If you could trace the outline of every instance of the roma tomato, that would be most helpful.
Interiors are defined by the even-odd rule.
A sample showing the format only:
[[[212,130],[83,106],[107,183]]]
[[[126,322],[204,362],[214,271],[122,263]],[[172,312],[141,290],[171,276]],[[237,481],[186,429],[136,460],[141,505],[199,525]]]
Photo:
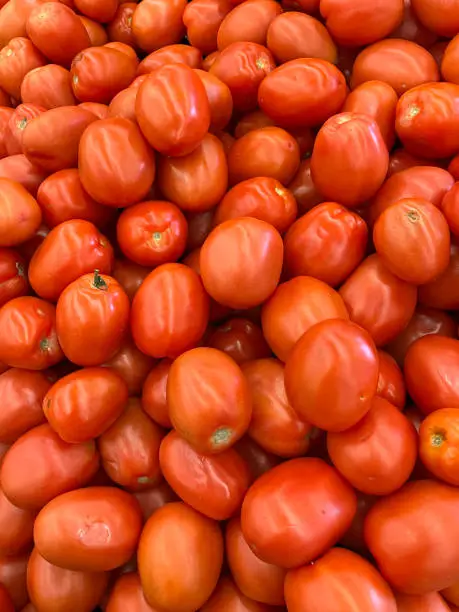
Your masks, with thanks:
[[[0,46],[3,47],[8,44],[12,37],[21,36],[26,36],[26,25],[27,19],[31,11],[37,4],[37,0],[15,0],[10,4],[6,3],[2,0],[0,3],[2,10],[0,14]],[[9,5],[3,9],[6,4]]]
[[[10,39],[0,52],[0,87],[11,96],[17,100],[20,100],[20,95],[22,82],[27,73],[38,67],[43,66],[47,63],[45,58],[28,38],[20,37]]]
[[[273,293],[280,279],[283,257],[283,245],[281,236],[274,227],[263,221],[249,217],[227,221],[216,227],[210,234],[202,246],[200,254],[200,265],[203,284],[209,295],[218,302],[235,309],[242,308],[250,308],[261,304]]]
[[[108,571],[121,566],[129,560],[135,551],[142,527],[142,517],[140,507],[136,499],[126,492],[114,487],[90,487],[69,492],[55,498],[41,510],[35,522],[34,539],[37,551],[49,562],[65,569],[95,572]]]
[[[169,415],[166,392],[169,372],[172,362],[170,359],[163,359],[153,367],[147,377],[143,386],[141,400],[143,410],[158,424],[167,429],[171,429],[172,426]]]
[[[434,592],[423,595],[409,595],[397,593],[395,594],[398,612],[450,612],[452,610],[438,592]]]
[[[184,264],[165,264],[157,268],[146,277],[136,294],[132,303],[131,322],[131,329],[134,341],[141,351],[155,358],[169,357],[174,358],[189,348],[197,344],[205,332],[209,318],[209,299],[196,272]]]
[[[168,64],[159,68],[149,75],[139,88],[136,100],[136,114],[140,129],[152,147],[163,155],[174,156],[180,156],[190,154],[200,144],[209,129],[211,117],[210,107],[205,88],[199,76],[188,66],[181,64]],[[155,114],[151,113],[151,107],[155,107]]]
[[[108,36],[111,41],[117,41],[127,44],[134,49],[136,48],[136,42],[132,26],[133,16],[137,6],[137,2],[121,2],[118,6],[114,15],[106,27]]]
[[[351,320],[367,330],[370,334],[377,346],[383,346],[394,339],[407,325],[414,313],[417,299],[417,290],[415,286],[402,280],[390,272],[378,254],[373,254],[366,258],[351,275],[341,287],[340,294],[349,312]]]
[[[171,502],[178,501],[178,498],[166,482],[163,480],[160,484],[153,488],[151,488],[141,491],[135,492],[134,494],[140,505],[145,523],[151,515],[158,509]]]
[[[19,554],[30,549],[33,541],[33,527],[36,514],[33,510],[19,508],[11,503],[2,490],[0,490],[0,525],[1,529],[0,542],[0,554],[10,556]]]
[[[437,35],[420,22],[414,10],[412,0],[404,0],[404,15],[403,20],[400,24],[389,36],[393,38],[408,40],[416,43],[428,49],[432,52],[432,48],[438,39]],[[434,53],[431,54],[435,57]]]
[[[135,103],[137,95],[137,89],[129,87],[121,91],[112,99],[108,107],[109,111],[108,116],[113,117],[122,117],[130,120],[135,123],[137,122],[135,111]]]
[[[341,548],[331,548],[324,556],[314,563],[298,569],[291,570],[287,573],[285,581],[285,598],[289,612],[299,612],[319,606],[323,612],[334,612],[339,609],[352,609],[358,611],[371,610],[375,612],[395,612],[399,610],[393,594],[387,582],[369,562],[355,553]]]
[[[56,309],[54,305],[35,297],[24,296],[11,300],[0,309],[0,335],[2,339],[0,346],[0,360],[10,366],[34,370],[42,370],[52,366],[62,360],[64,356],[57,337],[56,326]]]
[[[459,184],[457,181],[448,192],[444,196],[441,202],[440,208],[447,221],[449,228],[453,234],[457,237],[459,236]]]
[[[440,36],[451,37],[458,33],[459,25],[459,18],[458,13],[459,3],[455,0],[450,0],[446,3],[442,4],[438,6],[435,0],[411,0],[415,13],[423,25]]]
[[[251,320],[238,317],[230,319],[219,325],[209,338],[207,344],[209,347],[217,349],[224,352],[230,356],[239,364],[253,360],[271,356],[271,351],[263,335],[261,328]]]
[[[443,408],[435,411],[427,416],[420,425],[419,436],[420,443],[419,452],[421,460],[428,470],[436,477],[443,481],[456,486],[459,485],[457,452],[458,442],[458,432],[457,425],[459,421],[459,408]]]
[[[2,607],[2,609],[6,612],[15,612],[15,607],[7,589],[3,584],[0,584],[0,603]]]
[[[378,353],[379,357],[379,373],[377,391],[377,395],[383,398],[401,410],[404,409],[406,401],[406,389],[403,374],[395,359],[388,353],[379,349]]]
[[[137,572],[130,572],[120,576],[114,584],[110,592],[105,609],[106,612],[124,612],[131,609],[137,612],[155,612],[147,602],[144,596],[139,576]]]
[[[104,366],[113,370],[122,377],[128,387],[129,395],[140,395],[143,385],[150,371],[155,364],[155,360],[141,352],[130,337],[123,344],[120,349],[112,359],[104,364]]]
[[[312,179],[311,170],[311,161],[310,158],[301,161],[298,170],[293,179],[288,185],[289,190],[291,191],[297,202],[298,208],[300,213],[303,214],[310,210],[315,206],[325,201],[325,198],[319,192]]]
[[[39,510],[58,495],[78,488],[87,484],[97,471],[99,464],[99,455],[94,441],[83,444],[68,444],[62,440],[49,424],[43,424],[23,434],[10,448],[3,459],[1,470],[1,479],[3,492],[11,502],[19,507],[31,510]]]
[[[131,302],[140,286],[151,271],[151,269],[136,264],[127,259],[116,259],[114,265],[113,272],[113,276],[120,284],[128,296]]]
[[[18,183],[28,191],[32,196],[36,196],[38,188],[47,176],[45,171],[28,160],[26,156],[22,154],[18,154],[0,159],[0,179],[7,179]]]
[[[356,497],[351,487],[339,474],[335,469],[319,459],[313,458],[292,459],[275,467],[258,479],[250,488],[243,503],[241,514],[241,524],[243,536],[254,553],[263,561],[286,568],[292,568],[308,563],[324,553],[341,538],[349,527],[356,511]],[[260,522],[261,513],[265,518],[264,522]]]
[[[0,177],[0,247],[16,246],[30,239],[38,229],[42,220],[42,213],[34,197],[28,193],[26,189],[16,181]]]
[[[115,15],[118,5],[118,0],[73,0],[75,6],[78,11],[96,21],[103,23],[110,22]]]
[[[70,72],[61,66],[54,64],[48,64],[48,65],[36,68],[26,74],[21,85],[21,98],[24,103],[34,103],[46,109],[56,108],[62,106],[69,106],[76,104],[71,85],[71,79]]]
[[[110,369],[106,368],[83,368],[59,379],[48,391],[43,401],[43,410],[50,424],[63,440],[70,443],[88,442],[93,438],[98,437],[116,421],[123,411],[128,400],[128,392],[127,385],[121,377]]]
[[[221,51],[226,48],[231,44],[237,42],[253,42],[262,45],[266,44],[267,35],[268,29],[271,23],[283,10],[278,3],[272,0],[259,0],[256,2],[244,2],[240,5],[229,12],[223,20],[218,30],[217,41],[218,49]]]
[[[199,76],[206,90],[207,95],[210,107],[211,115],[210,131],[223,130],[228,124],[231,119],[233,110],[233,100],[229,87],[218,78],[212,74],[203,70],[195,69],[195,73]]]
[[[383,183],[387,174],[389,157],[387,149],[376,121],[364,115],[346,112],[335,115],[326,121],[317,134],[311,159],[312,178],[319,191],[329,200],[339,202],[348,207],[356,207],[366,202],[376,193]]]
[[[250,599],[243,594],[230,577],[222,576],[219,581],[212,595],[200,610],[202,612],[217,612],[223,609],[227,612],[275,612],[276,608]]]
[[[23,103],[18,105],[14,110],[12,115],[5,129],[4,137],[4,141],[8,155],[24,154],[23,145],[23,138],[25,129],[30,122],[44,112],[45,108],[34,103],[28,104]]]
[[[276,124],[273,120],[260,110],[257,110],[244,114],[239,120],[234,130],[234,134],[237,140],[249,132],[264,127],[273,126]]]
[[[106,31],[101,24],[83,15],[79,15],[80,18],[85,28],[90,39],[90,47],[97,47],[102,46],[108,43],[108,37]]]
[[[252,413],[252,400],[248,384],[240,368],[231,357],[220,351],[209,348],[197,348],[184,353],[174,361],[170,369],[167,384],[167,400],[171,422],[178,433],[188,441],[195,450],[209,454],[221,452],[233,445],[247,431]],[[190,392],[195,399],[192,406],[188,400]]]
[[[316,324],[305,333],[296,344],[287,360],[285,372],[285,381],[287,396],[293,408],[301,418],[326,431],[341,432],[353,426],[370,410],[377,387],[379,368],[378,354],[369,333],[350,321],[338,319],[329,319]]]
[[[200,51],[196,48],[188,45],[180,44],[174,44],[166,46],[151,53],[140,62],[137,72],[138,76],[148,74],[152,72],[156,69],[167,64],[177,63],[184,64],[192,68],[200,68],[202,64],[202,56]]]
[[[100,601],[108,585],[109,574],[102,572],[77,572],[52,565],[34,549],[29,559],[27,569],[27,587],[30,599],[37,609],[50,610],[57,612],[63,612],[72,606],[77,605],[80,612],[91,612]]]
[[[154,155],[144,139],[139,129],[132,121],[119,117],[94,122],[85,132],[80,141],[78,166],[83,187],[96,201],[115,208],[124,207],[141,201],[149,191],[155,178],[155,162]]]
[[[161,470],[166,480],[177,495],[190,506],[204,515],[215,520],[227,520],[239,511],[246,492],[251,482],[251,477],[249,469],[244,459],[232,447],[215,455],[204,455],[194,450],[187,441],[180,437],[177,432],[172,431],[162,441],[159,455]]]
[[[328,319],[349,319],[347,310],[339,294],[326,284],[314,278],[305,276],[300,276],[281,284],[264,304],[262,308],[262,324],[264,336],[274,353],[281,361],[285,362],[291,353],[295,345],[302,335],[319,322]]]
[[[223,539],[218,523],[202,515],[183,503],[170,503],[157,510],[146,523],[139,543],[138,556],[139,573],[146,600],[152,607],[179,612],[192,612],[201,608],[213,592],[219,577],[223,560]],[[187,572],[177,572],[178,567],[187,568]],[[161,553],[166,550],[169,552],[166,556]]]
[[[185,27],[183,21],[184,10],[187,5],[187,0],[149,0],[146,2],[140,2],[134,12],[132,20],[132,29],[135,40],[139,47],[145,51],[150,52],[170,44],[178,43],[183,37],[185,33]]]
[[[205,55],[212,53],[217,49],[217,37],[219,28],[225,16],[228,14],[232,7],[230,0],[192,0],[192,2],[188,3],[183,13],[183,22],[186,28],[186,34],[188,39],[191,44],[199,49]]]
[[[107,105],[105,104],[94,102],[83,102],[77,105],[80,106],[78,107],[88,110],[94,114],[98,119],[104,119],[109,117],[108,113],[109,109]]]
[[[24,258],[17,252],[12,249],[0,247],[0,308],[10,300],[27,294],[29,290],[29,285]]]
[[[459,305],[459,244],[452,242],[451,247],[449,264],[445,272],[432,282],[422,286],[419,289],[419,302],[427,307],[453,310],[457,309]]]
[[[192,251],[201,247],[211,230],[213,223],[214,211],[210,210],[202,213],[188,213],[186,216],[188,223],[187,252]]]

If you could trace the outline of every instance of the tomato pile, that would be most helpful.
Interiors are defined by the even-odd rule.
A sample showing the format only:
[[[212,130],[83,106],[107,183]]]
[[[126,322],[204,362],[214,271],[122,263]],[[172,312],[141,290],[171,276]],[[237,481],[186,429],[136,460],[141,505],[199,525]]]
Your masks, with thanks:
[[[0,612],[459,612],[459,0],[53,0],[0,0]]]

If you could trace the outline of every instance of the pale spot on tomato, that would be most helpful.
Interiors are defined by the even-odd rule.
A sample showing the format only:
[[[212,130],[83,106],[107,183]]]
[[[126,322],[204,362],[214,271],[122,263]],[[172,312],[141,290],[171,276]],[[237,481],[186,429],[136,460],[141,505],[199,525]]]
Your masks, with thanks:
[[[77,535],[79,540],[85,545],[91,546],[104,544],[110,542],[111,538],[111,531],[107,524],[99,521],[95,521],[86,525],[78,530]]]

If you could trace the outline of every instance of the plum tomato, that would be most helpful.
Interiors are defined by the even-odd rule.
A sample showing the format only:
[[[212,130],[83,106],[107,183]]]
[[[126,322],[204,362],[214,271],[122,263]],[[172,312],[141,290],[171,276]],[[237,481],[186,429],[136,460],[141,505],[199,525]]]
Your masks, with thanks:
[[[20,99],[21,88],[22,82],[27,73],[35,68],[43,66],[47,63],[46,59],[30,40],[25,38],[25,34],[19,37],[11,38],[0,51],[0,87],[16,100]]]
[[[169,372],[172,362],[170,359],[163,359],[151,369],[144,383],[141,398],[142,408],[151,419],[166,429],[171,429],[172,425],[170,420],[166,395],[167,383]]]
[[[0,307],[7,303],[9,300],[26,295],[29,291],[29,282],[24,258],[15,250],[8,248],[0,247]]]
[[[127,259],[120,258],[115,260],[112,274],[122,287],[132,303],[132,301],[137,291],[145,279],[151,271],[151,269],[134,263]]]
[[[24,154],[23,144],[23,140],[25,129],[32,120],[47,110],[43,107],[35,103],[22,103],[15,108],[6,126],[4,134],[4,142],[8,155]]]
[[[35,199],[22,185],[15,181],[8,178],[0,177],[0,246],[5,247],[16,246],[30,239],[38,229],[42,220],[42,213]],[[13,158],[7,157],[8,160]]]
[[[388,353],[378,349],[379,361],[379,373],[377,391],[378,396],[385,399],[402,411],[405,407],[406,401],[406,389],[403,374],[401,369],[393,357]]]
[[[36,515],[35,511],[18,507],[11,503],[2,490],[0,488],[0,525],[1,529],[0,536],[0,555],[14,556],[25,552],[30,549],[33,542],[33,526]]]
[[[113,17],[106,27],[108,36],[111,41],[118,41],[128,45],[134,49],[136,49],[136,42],[132,27],[133,15],[137,7],[137,2],[120,2]]]
[[[456,242],[452,242],[451,247],[449,264],[445,272],[432,282],[419,287],[419,303],[425,306],[438,309],[451,310],[457,310],[459,303],[459,244]]]
[[[218,30],[217,37],[217,44],[219,52],[223,50],[233,43],[238,42],[253,42],[262,45],[266,45],[267,33],[270,25],[277,16],[282,13],[282,9],[278,3],[273,0],[259,0],[256,2],[244,2],[231,10],[224,18]]]
[[[434,411],[425,418],[420,425],[419,436],[419,452],[421,460],[426,467],[434,476],[447,483],[455,486],[459,485],[457,452],[458,442],[458,430],[457,425],[459,421],[459,408],[443,408]]]
[[[183,13],[183,22],[186,28],[186,34],[190,44],[199,49],[203,54],[207,55],[217,50],[217,37],[219,28],[225,16],[228,14],[232,7],[231,0],[193,0],[187,4]]]
[[[271,606],[258,602],[247,597],[241,592],[231,577],[222,575],[212,595],[200,610],[202,612],[218,612],[221,610],[228,612],[270,612],[277,611],[278,607]]]
[[[140,394],[144,383],[155,362],[153,358],[141,352],[129,336],[122,345],[120,349],[112,359],[103,364],[103,366],[111,369],[121,376],[128,386],[128,391],[130,396],[136,396]]]
[[[452,234],[457,237],[459,236],[459,184],[457,181],[448,192],[444,196],[440,205],[440,209],[445,217]]]
[[[210,131],[215,132],[219,130],[223,130],[231,120],[233,109],[233,101],[230,89],[226,84],[214,75],[200,69],[195,69],[195,73],[199,76],[205,88],[210,106],[211,116]]]
[[[152,612],[153,610],[146,601],[141,585],[140,578],[137,572],[128,572],[118,577],[113,585],[108,598],[105,610],[108,612],[126,612],[126,610],[134,610],[137,612]]]
[[[137,70],[137,76],[146,75],[152,72],[158,68],[167,64],[177,63],[184,64],[194,69],[202,67],[202,56],[200,51],[194,47],[182,44],[175,44],[166,46],[147,55],[140,63]]]
[[[185,33],[185,27],[183,21],[184,10],[187,5],[187,0],[148,0],[148,2],[140,2],[134,12],[132,19],[132,31],[136,42],[140,48],[147,52],[151,52],[166,45],[177,43],[182,39]]]
[[[248,361],[265,358],[271,356],[271,351],[265,339],[261,328],[255,323],[249,319],[245,319],[240,317],[236,317],[227,320],[218,326],[210,336],[206,345],[224,352],[233,358],[239,365]]]
[[[412,5],[416,16],[425,27],[439,35],[449,37],[454,36],[459,31],[459,4],[458,0],[448,0],[448,2],[438,5],[435,0],[411,0]]]

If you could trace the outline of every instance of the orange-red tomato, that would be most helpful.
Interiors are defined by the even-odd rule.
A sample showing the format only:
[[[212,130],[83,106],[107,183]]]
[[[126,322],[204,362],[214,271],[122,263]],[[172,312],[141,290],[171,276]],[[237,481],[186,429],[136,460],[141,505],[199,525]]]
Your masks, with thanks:
[[[29,284],[24,259],[19,253],[12,249],[0,247],[0,307],[10,300],[27,294],[29,290]]]
[[[103,119],[108,118],[108,113],[109,109],[107,105],[101,103],[93,102],[83,102],[77,105],[80,106],[78,107],[88,110],[94,114],[99,119]]]
[[[397,612],[451,612],[452,608],[450,608],[438,592],[432,592],[424,595],[410,595],[395,593],[397,608]]]
[[[219,325],[216,329],[210,336],[207,342],[208,346],[224,352],[230,356],[239,364],[253,360],[271,356],[271,351],[263,335],[261,328],[251,320],[238,317],[230,319]]]
[[[32,120],[37,117],[45,111],[45,108],[40,106],[35,103],[27,104],[22,103],[18,105],[14,110],[12,115],[5,129],[4,136],[4,143],[8,154],[12,155],[24,153],[23,146],[23,139],[25,129]]]
[[[419,433],[419,454],[423,463],[429,471],[436,477],[448,483],[456,486],[459,484],[457,451],[458,443],[458,431],[457,426],[459,415],[459,408],[443,408],[435,411],[428,415],[421,423]]]
[[[253,440],[248,435],[244,435],[235,445],[235,448],[248,464],[251,474],[252,482],[256,480],[261,475],[280,463],[280,458],[270,453],[268,453],[263,449]]]
[[[114,278],[119,282],[131,301],[132,301],[137,291],[145,279],[151,271],[151,269],[136,264],[127,259],[116,259],[114,265],[113,271],[112,273]]]
[[[31,546],[33,541],[33,527],[36,514],[33,510],[20,508],[11,503],[2,490],[0,490],[0,555],[16,555],[28,550]]]
[[[439,5],[433,0],[411,0],[414,12],[424,26],[441,36],[451,37],[455,35],[459,28],[459,19],[457,11],[459,7],[457,0],[448,0],[448,2]]]
[[[12,600],[16,610],[25,605],[29,598],[28,597],[26,581],[26,573],[29,553],[11,556],[0,556],[0,584],[6,587]]]
[[[356,497],[351,487],[339,474],[335,469],[318,458],[301,458],[291,460],[275,467],[258,479],[250,488],[243,503],[241,514],[241,524],[243,536],[254,553],[263,561],[286,568],[297,567],[314,560],[325,552],[341,538],[349,527],[356,511]],[[260,516],[266,517],[260,522]]]
[[[449,605],[454,606],[452,605],[459,606],[459,583],[455,582],[449,587],[445,589],[442,589],[441,594],[447,601]],[[451,607],[451,611],[452,610],[456,608]]]
[[[0,584],[0,604],[4,612],[15,612],[15,607],[7,589],[3,584]]]
[[[105,612],[124,612],[131,610],[138,612],[154,612],[154,610],[146,601],[141,585],[140,578],[137,572],[130,572],[120,576],[113,585],[106,605]]]
[[[6,146],[6,134],[9,122],[11,118],[15,113],[14,109],[4,106],[0,106],[0,159],[5,158],[8,154]]]
[[[85,28],[90,39],[90,46],[94,47],[99,46],[105,45],[108,41],[108,37],[106,31],[103,26],[99,23],[86,17],[87,16],[79,15],[80,18]]]
[[[251,600],[243,594],[236,585],[231,578],[223,575],[220,579],[212,595],[200,609],[201,612],[218,612],[221,610],[228,612],[276,612],[279,608]]]
[[[106,27],[108,36],[111,41],[118,41],[127,44],[135,49],[137,47],[132,25],[134,13],[137,7],[137,2],[120,2],[113,17]]]
[[[193,0],[187,4],[183,14],[183,22],[186,28],[186,35],[191,44],[207,55],[213,52],[217,49],[217,36],[219,28],[224,18],[232,8],[230,0]]]
[[[135,40],[139,47],[145,51],[150,52],[160,48],[166,45],[177,43],[182,39],[185,32],[183,17],[184,11],[187,4],[187,0],[149,0],[146,2],[140,2],[134,12],[132,20],[132,29]]]
[[[5,178],[0,177],[0,246],[5,247],[18,245],[31,238],[40,226],[42,218],[42,213],[34,197],[28,193],[26,189],[15,181]]]
[[[401,410],[404,410],[406,399],[406,391],[403,373],[395,360],[391,355],[384,351],[378,349],[379,361],[379,373],[377,391],[377,395],[383,398]]]
[[[47,176],[45,171],[28,160],[26,156],[22,154],[18,154],[0,159],[0,178],[10,180],[18,183],[28,191],[34,198],[40,185]]]
[[[183,503],[170,503],[157,510],[147,522],[141,536],[138,551],[138,563],[140,577],[146,600],[153,607],[180,612],[190,612],[201,608],[213,592],[219,577],[223,560],[223,538],[218,523],[202,515]],[[177,568],[186,568],[186,571],[178,572]]]
[[[36,68],[25,75],[21,85],[21,98],[24,103],[34,103],[44,108],[49,109],[76,104],[76,100],[72,92],[70,72],[61,66],[54,64],[48,64],[48,65]]]
[[[195,69],[195,73],[199,76],[205,88],[210,106],[211,115],[210,130],[212,131],[223,130],[228,124],[231,119],[233,108],[233,101],[229,87],[218,78],[212,74],[203,70]]]
[[[325,198],[318,191],[313,182],[311,172],[311,160],[309,158],[301,161],[299,168],[293,179],[288,185],[289,190],[291,191],[297,202],[299,212],[302,214],[310,210],[315,206],[325,201]]]
[[[452,242],[450,256],[450,262],[445,272],[432,282],[422,286],[419,289],[419,302],[424,305],[433,308],[437,308],[455,310],[459,301],[459,285],[458,281],[459,269],[459,244]]]
[[[129,395],[140,395],[143,385],[150,371],[155,364],[155,360],[141,352],[137,347],[131,338],[128,338],[121,347],[114,357],[103,365],[113,370],[123,378],[128,387]]]
[[[200,51],[196,48],[188,45],[180,44],[172,44],[164,47],[153,52],[143,59],[140,63],[137,70],[138,75],[146,75],[152,72],[156,69],[167,64],[177,63],[184,64],[194,69],[202,67],[202,56]]]
[[[237,42],[253,42],[262,45],[266,44],[267,35],[268,29],[271,23],[282,11],[278,3],[273,0],[259,0],[256,2],[244,2],[240,5],[229,12],[223,20],[218,30],[217,39],[218,49],[221,51],[226,48],[231,44]]]
[[[102,23],[110,22],[113,18],[118,7],[118,0],[73,0],[76,8],[79,11],[92,19]]]
[[[151,515],[158,509],[168,503],[178,501],[178,498],[166,482],[162,481],[160,484],[153,488],[149,488],[145,490],[135,492],[134,494],[140,505],[145,523]]]
[[[395,38],[409,40],[418,44],[426,48],[429,48],[435,58],[435,55],[432,50],[432,45],[434,48],[438,37],[432,30],[426,28],[419,20],[414,10],[412,0],[404,0],[404,15],[403,20],[399,26],[390,35],[391,38]]]
[[[141,400],[143,409],[155,422],[168,429],[172,428],[172,426],[169,415],[166,395],[167,381],[172,361],[168,359],[163,359],[152,368],[145,381],[143,387]]]
[[[453,234],[457,237],[459,234],[459,183],[456,182],[448,192],[444,196],[441,202],[440,208],[447,221],[449,228]]]
[[[33,44],[29,39],[22,36],[10,39],[6,45],[0,50],[0,87],[11,96],[17,100],[20,100],[20,95],[22,82],[26,74],[35,68],[43,66],[47,63],[45,58]]]
[[[135,105],[137,94],[137,89],[129,87],[121,91],[117,94],[115,96],[111,101],[108,108],[108,116],[113,117],[122,117],[130,120],[135,123],[137,122],[135,111]]]

